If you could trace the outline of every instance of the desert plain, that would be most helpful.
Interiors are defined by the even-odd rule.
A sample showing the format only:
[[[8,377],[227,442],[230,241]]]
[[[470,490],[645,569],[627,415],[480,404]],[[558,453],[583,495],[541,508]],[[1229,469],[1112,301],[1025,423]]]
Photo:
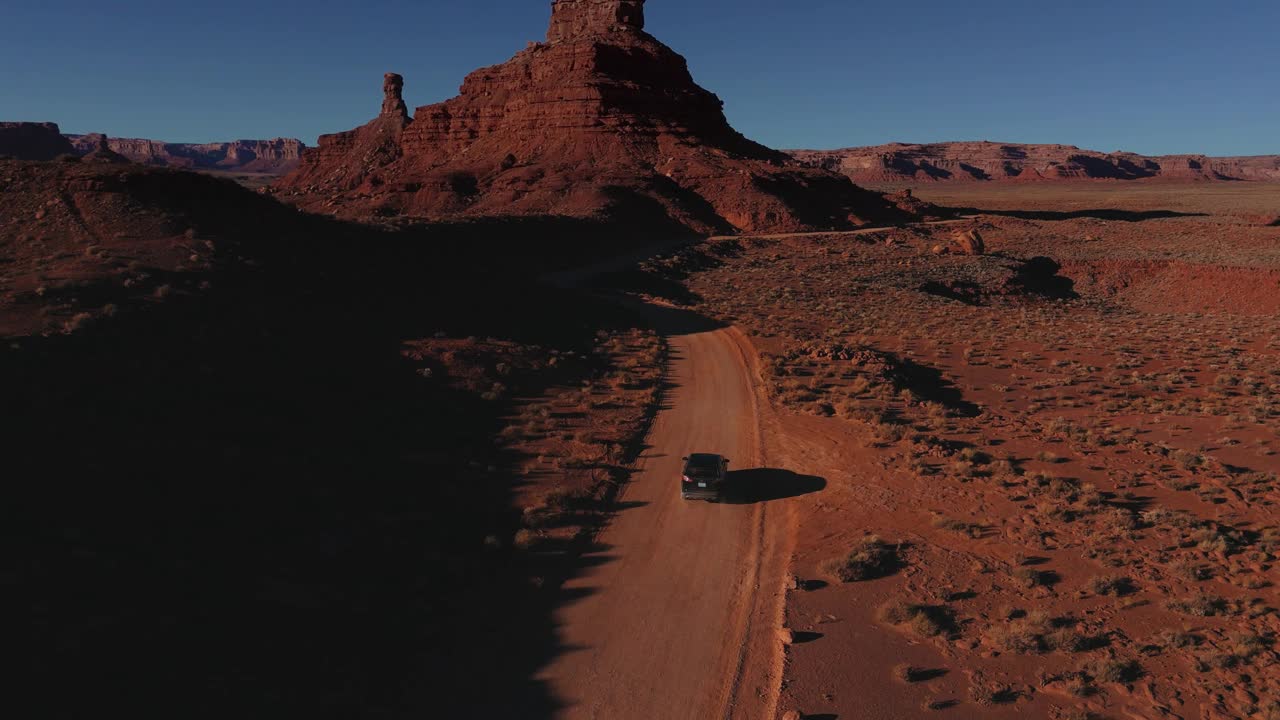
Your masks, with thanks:
[[[187,144],[62,133],[54,123],[0,122],[0,345],[15,563],[1,575],[21,614],[14,704],[41,708],[39,717],[327,718],[816,719],[982,718],[1280,720],[1280,576],[1280,187],[1277,158],[1107,154],[1061,145],[955,143],[783,152],[752,142],[731,127],[718,97],[696,84],[683,57],[646,32],[643,0],[555,0],[546,39],[467,76],[457,97],[410,111],[399,73],[370,78],[370,121],[307,146],[292,139]],[[682,457],[710,451],[730,459],[721,503],[681,500]]]

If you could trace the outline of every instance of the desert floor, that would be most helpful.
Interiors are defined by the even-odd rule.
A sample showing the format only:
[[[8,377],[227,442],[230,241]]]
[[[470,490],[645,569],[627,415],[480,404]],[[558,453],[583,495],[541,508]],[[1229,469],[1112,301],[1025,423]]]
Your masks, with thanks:
[[[612,278],[636,292],[677,303],[746,334],[760,359],[762,449],[772,467],[823,480],[821,489],[781,500],[767,512],[791,534],[777,542],[793,547],[779,644],[786,660],[779,708],[827,718],[980,717],[1276,717],[1280,669],[1274,654],[1280,445],[1280,228],[1270,226],[1280,205],[1280,186],[1250,184],[1082,186],[952,186],[916,190],[922,199],[968,209],[975,216],[961,224],[910,227],[858,234],[711,241],[646,263],[643,272]],[[945,252],[955,234],[971,230],[985,238],[986,256]]]

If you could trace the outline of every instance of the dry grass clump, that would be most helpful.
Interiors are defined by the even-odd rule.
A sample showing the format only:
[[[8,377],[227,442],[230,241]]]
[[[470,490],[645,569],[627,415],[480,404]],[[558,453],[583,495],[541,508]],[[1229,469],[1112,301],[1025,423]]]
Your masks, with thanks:
[[[1240,610],[1236,605],[1218,596],[1201,594],[1181,600],[1169,602],[1167,606],[1170,610],[1195,617],[1210,617],[1239,614]]]
[[[1204,642],[1204,637],[1194,633],[1183,630],[1165,630],[1155,637],[1152,644],[1167,649],[1171,648],[1184,649],[1199,646]]]
[[[931,521],[931,525],[936,528],[953,532],[969,535],[972,537],[979,537],[982,531],[981,527],[967,522],[941,515],[937,515]]]
[[[1122,576],[1099,576],[1089,580],[1088,589],[1096,595],[1122,597],[1136,592],[1136,586],[1130,578]]]
[[[976,705],[983,706],[1011,704],[1017,701],[1023,694],[1015,688],[1007,684],[995,682],[985,682],[980,679],[976,679],[970,688],[969,695],[970,700]]]
[[[833,559],[824,563],[823,569],[841,582],[855,582],[883,577],[892,573],[902,564],[898,546],[884,541],[876,536],[868,536],[859,541],[844,559]]]
[[[552,527],[570,522],[574,515],[591,509],[596,501],[592,491],[585,489],[554,489],[543,496],[542,501],[523,509],[524,526],[534,529]]]
[[[986,634],[987,640],[993,645],[1006,651],[1032,655],[1060,652],[1076,653],[1094,649],[1105,644],[1105,639],[1087,636],[1074,628],[1075,622],[1067,618],[1052,618],[1042,612],[1035,612],[1003,624],[990,626]]]
[[[1014,571],[1012,575],[1019,583],[1028,588],[1043,587],[1050,587],[1058,580],[1058,576],[1056,572],[1038,570],[1034,568],[1022,567]]]
[[[929,605],[896,601],[883,606],[879,613],[879,620],[900,627],[907,627],[919,635],[927,637],[948,636],[954,634],[958,629],[954,613],[951,609],[943,605]]]
[[[1086,664],[1082,670],[1095,681],[1126,684],[1135,682],[1145,674],[1141,664],[1131,659],[1107,658]]]
[[[1190,530],[1199,526],[1200,521],[1191,514],[1186,512],[1160,507],[1141,512],[1141,519],[1144,524],[1150,527],[1166,527],[1176,529]]]

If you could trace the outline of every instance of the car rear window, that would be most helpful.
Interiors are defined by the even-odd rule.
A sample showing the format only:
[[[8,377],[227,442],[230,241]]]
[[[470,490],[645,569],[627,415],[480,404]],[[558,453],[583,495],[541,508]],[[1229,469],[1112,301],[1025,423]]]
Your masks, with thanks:
[[[689,457],[688,466],[689,471],[697,473],[706,473],[718,471],[720,464],[720,460],[718,456],[710,455],[694,455]]]

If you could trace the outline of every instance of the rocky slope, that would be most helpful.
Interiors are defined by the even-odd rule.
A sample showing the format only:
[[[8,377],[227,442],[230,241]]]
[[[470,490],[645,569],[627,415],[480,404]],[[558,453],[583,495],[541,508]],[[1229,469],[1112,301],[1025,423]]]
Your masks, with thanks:
[[[74,153],[74,148],[61,134],[57,124],[45,122],[0,122],[0,157],[6,157],[22,160],[51,160],[61,155]]]
[[[120,138],[105,138],[107,146],[111,151],[140,164],[191,169],[216,169],[259,173],[282,174],[296,168],[306,146],[299,140],[282,138],[267,140],[241,140],[201,144],[169,143],[146,139]],[[96,149],[104,136],[100,134],[67,135],[77,154],[86,154]]]
[[[322,137],[318,147],[305,153],[301,167],[276,185],[282,197],[303,207],[346,217],[389,215],[446,218],[504,215],[553,215],[650,222],[656,219],[700,232],[781,231],[836,227],[899,219],[909,215],[879,195],[858,188],[839,174],[798,164],[786,155],[750,141],[728,126],[719,97],[695,84],[682,57],[644,31],[643,0],[555,0],[546,42],[534,43],[506,63],[476,71],[466,78],[459,97],[409,113],[400,96],[403,80],[397,75],[386,76],[382,113],[362,128]]]
[[[793,157],[815,166],[843,173],[856,182],[873,183],[952,181],[1009,181],[1028,182],[1081,179],[1205,181],[1280,181],[1280,156],[1230,157],[1209,157],[1201,155],[1144,156],[1132,153],[1103,153],[1066,145],[1036,145],[984,142],[952,142],[929,144],[893,144],[826,151],[801,150],[791,151]]]

